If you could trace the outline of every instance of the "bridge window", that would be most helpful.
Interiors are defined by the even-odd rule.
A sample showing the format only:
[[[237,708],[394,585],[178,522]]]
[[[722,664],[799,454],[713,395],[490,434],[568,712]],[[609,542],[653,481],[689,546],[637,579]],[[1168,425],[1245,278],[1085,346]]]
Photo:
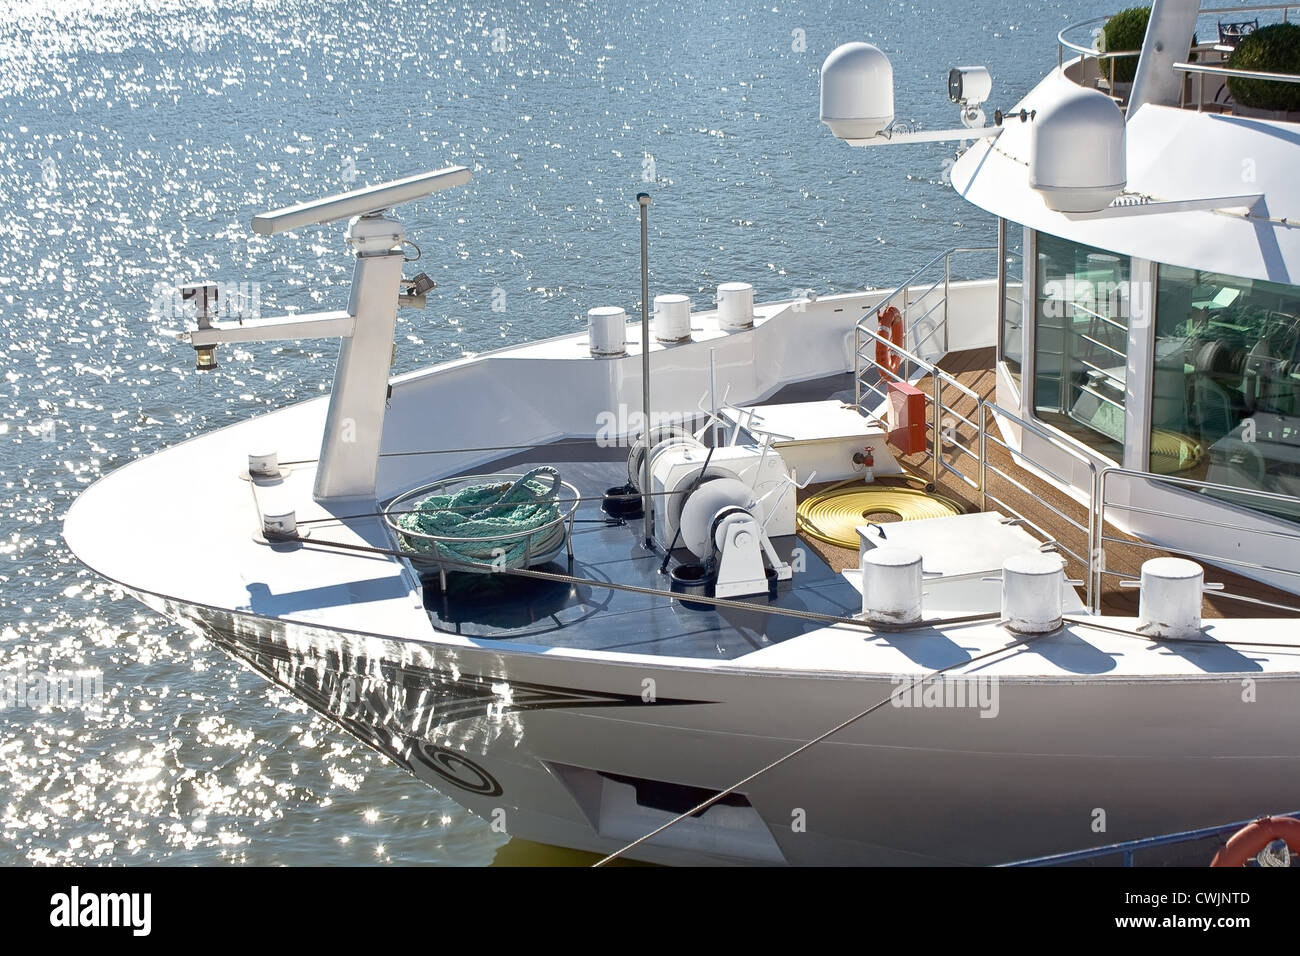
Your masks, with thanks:
[[[1118,463],[1123,459],[1128,331],[1130,263],[1126,257],[1040,232],[1037,237],[1035,340],[1034,406],[1037,417]]]
[[[1003,297],[1000,317],[999,354],[1004,367],[1018,388],[1021,387],[1021,375],[1023,356],[1023,301],[1022,296],[1024,272],[1023,247],[1023,226],[1000,219],[999,228]]]
[[[1260,281],[1161,264],[1158,271],[1150,470],[1221,484],[1295,496],[1300,492],[1300,287]],[[1267,500],[1225,493],[1221,496],[1256,509],[1300,517],[1300,509]]]

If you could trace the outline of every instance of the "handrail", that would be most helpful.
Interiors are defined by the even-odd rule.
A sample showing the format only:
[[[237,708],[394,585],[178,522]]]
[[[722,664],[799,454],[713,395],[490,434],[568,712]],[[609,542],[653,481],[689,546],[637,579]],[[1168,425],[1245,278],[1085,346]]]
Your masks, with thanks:
[[[1064,53],[1067,49],[1081,58],[1102,61],[1140,56],[1142,50],[1128,51],[1105,51],[1097,49],[1095,45],[1086,47],[1067,38],[1066,34],[1075,32],[1085,27],[1108,22],[1114,14],[1086,19],[1066,26],[1058,32],[1058,70],[1064,66]],[[1239,76],[1243,78],[1285,82],[1300,82],[1300,79],[1287,74],[1271,74],[1240,70],[1225,67],[1217,68],[1187,63],[1176,63],[1174,69],[1189,73],[1214,73],[1220,75]],[[1289,23],[1289,11],[1300,10],[1300,3],[1260,4],[1236,7],[1206,8],[1198,11],[1198,17],[1202,16],[1282,11],[1282,23]],[[1214,49],[1217,44],[1202,44],[1195,49]]]
[[[1118,842],[1090,849],[1055,854],[1000,864],[999,867],[1029,867],[1070,864],[1122,853],[1122,866],[1131,868],[1134,864],[1133,857],[1135,852],[1161,846],[1174,845],[1234,833],[1251,824],[1255,820],[1246,820],[1232,823]],[[1300,819],[1300,810],[1294,813],[1273,815]]]
[[[967,247],[957,246],[940,252],[919,268],[883,299],[874,306],[877,315],[894,304],[902,295],[901,310],[905,327],[904,342],[912,336],[920,322],[927,318],[942,304],[944,311],[941,323],[936,322],[936,332],[940,324],[946,329],[947,321],[947,305],[950,293],[951,280],[951,258],[955,255],[975,253],[998,253],[998,246]],[[942,279],[937,279],[915,299],[908,300],[914,286],[919,284],[917,280],[941,260],[945,262]],[[923,302],[938,288],[941,281],[944,287],[942,298],[913,323],[907,323],[911,304]],[[860,375],[855,383],[855,404],[862,406]],[[934,335],[933,331],[926,335],[927,340]],[[859,320],[860,327],[867,316]],[[859,371],[855,358],[855,372]]]
[[[1212,492],[1223,495],[1244,496],[1290,505],[1300,511],[1300,497],[1279,493],[1217,483],[1171,475],[1163,475],[1115,466],[1109,466],[1100,471],[1098,496],[1095,510],[1097,554],[1091,572],[1095,577],[1094,593],[1099,594],[1105,569],[1104,550],[1107,540],[1122,544],[1123,540],[1105,535],[1105,514],[1109,503],[1106,492],[1107,480],[1112,475],[1139,479],[1155,484],[1179,486],[1198,492]],[[1159,549],[1166,552],[1181,553],[1215,565],[1226,565],[1265,573],[1284,574],[1300,579],[1300,568],[1283,568],[1225,556],[1212,555],[1161,545]],[[1293,533],[1268,529],[1253,529],[1236,526],[1238,530],[1254,535],[1287,538],[1300,543],[1300,531]],[[1176,517],[1183,521],[1207,527],[1223,527],[1222,523],[1190,513],[1179,513]],[[1117,510],[1135,511],[1157,517],[1174,517],[1170,514],[1123,503],[1113,505]],[[1300,612],[1300,608],[1269,603],[1272,607]],[[1222,596],[1236,598],[1240,596],[1225,594]],[[1092,610],[1098,613],[1100,605]]]
[[[863,352],[863,335],[899,355],[899,368],[906,362],[932,377],[933,393],[928,398],[932,405],[931,438],[931,483],[937,486],[942,468],[951,471],[978,491],[980,511],[986,510],[989,499],[1040,532],[1046,538],[1085,566],[1085,602],[1090,609],[1095,604],[1093,565],[1096,547],[1093,513],[1099,487],[1099,473],[1094,461],[1047,431],[980,395],[948,373],[903,346],[898,346],[869,325],[870,311],[860,319],[855,327],[855,382],[856,404],[862,412],[863,361],[869,357]],[[1044,502],[1045,507],[1084,534],[1087,539],[1087,555],[1081,555],[1066,546],[1003,500],[989,494],[987,443],[989,439],[987,423],[990,410],[995,415],[1009,420],[1085,466],[1089,473],[1089,498],[1083,525],[1050,503]],[[976,429],[978,452],[973,454],[958,444],[959,451],[976,459],[977,478],[973,484],[967,476],[942,460],[942,420],[945,408],[943,387],[954,388],[975,403],[975,422],[953,411],[959,419]],[[1013,455],[1023,457],[1058,481],[1071,482],[995,436],[991,439]],[[900,381],[908,381],[899,372],[871,362],[872,367]],[[1032,493],[994,465],[992,471],[1027,493]],[[868,385],[880,398],[886,397],[876,386]],[[934,258],[921,271],[939,261],[942,255]]]
[[[1244,79],[1271,81],[1290,83],[1300,83],[1300,75],[1246,70],[1228,67],[1186,62],[1178,62],[1172,65],[1174,70],[1186,73],[1221,75],[1237,77]]]
[[[1300,497],[1112,466],[1099,469],[1097,462],[1052,433],[985,398],[905,345],[897,345],[870,324],[875,314],[911,291],[918,278],[941,261],[945,261],[944,299],[928,308],[922,320],[944,305],[941,321],[946,328],[951,256],[957,253],[998,251],[987,247],[957,247],[936,255],[871,310],[864,313],[855,325],[854,361],[855,405],[866,415],[872,414],[863,404],[864,385],[883,401],[888,395],[879,386],[882,374],[900,382],[909,382],[913,367],[932,378],[932,394],[925,396],[931,407],[930,436],[930,483],[936,487],[945,469],[978,491],[980,510],[987,510],[989,499],[1025,522],[1085,567],[1085,604],[1093,614],[1100,613],[1106,541],[1121,543],[1124,539],[1106,535],[1107,481],[1110,476],[1136,477],[1155,483],[1284,503],[1300,509]],[[1043,506],[1087,537],[1087,555],[1075,552],[999,497],[989,494],[989,470],[1027,494],[1034,493],[1010,475],[988,462],[988,416],[990,412],[1085,467],[1089,473],[1083,524],[1046,500]],[[945,389],[954,389],[974,403],[973,420],[953,411],[957,418],[975,430],[979,449],[974,453],[958,441],[957,450],[976,461],[976,480],[943,460]],[[1064,476],[993,434],[991,441],[1057,482],[1078,488],[1073,476]],[[1259,563],[1195,554],[1195,558],[1261,572],[1300,575],[1300,570],[1270,567]],[[879,366],[863,348],[874,340],[876,346],[900,357],[896,369]],[[1300,542],[1300,533],[1260,532]],[[938,279],[916,301],[923,302],[939,287]],[[1186,514],[1181,518],[1206,525],[1209,520]],[[866,381],[867,370],[876,371],[875,382]],[[938,333],[938,325],[925,336],[925,342]],[[1176,548],[1163,547],[1159,550],[1178,552]],[[1134,507],[1116,504],[1115,508]]]

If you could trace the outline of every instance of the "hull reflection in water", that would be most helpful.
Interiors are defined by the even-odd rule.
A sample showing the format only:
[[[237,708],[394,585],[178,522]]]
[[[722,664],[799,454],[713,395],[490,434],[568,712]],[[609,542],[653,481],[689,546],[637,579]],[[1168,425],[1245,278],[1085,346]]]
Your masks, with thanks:
[[[995,721],[976,707],[886,706],[637,849],[635,859],[658,863],[879,864],[993,864],[1249,818],[1263,806],[1285,806],[1300,789],[1294,734],[1294,677],[1258,675],[1258,701],[1241,707],[1239,677],[1094,681],[1001,680]],[[898,689],[888,677],[808,677],[730,669],[675,668],[670,663],[595,661],[465,643],[401,641],[197,608],[137,595],[164,615],[182,621],[426,783],[517,838],[604,855],[626,845]],[[1035,643],[1035,652],[1090,672],[1114,667],[1114,661],[1078,657],[1079,639],[1066,630]],[[1198,744],[1173,753],[1166,747],[1168,715],[1201,714]],[[941,812],[957,800],[985,810],[975,817]],[[1227,648],[1191,648],[1208,665]],[[1206,765],[1227,760],[1233,773],[1206,776]],[[1106,830],[1093,828],[1098,806],[1106,810]]]

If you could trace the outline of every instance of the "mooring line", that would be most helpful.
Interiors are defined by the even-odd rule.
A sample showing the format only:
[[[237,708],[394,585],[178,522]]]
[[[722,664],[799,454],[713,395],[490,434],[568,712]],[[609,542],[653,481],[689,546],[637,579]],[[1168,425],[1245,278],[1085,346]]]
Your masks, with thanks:
[[[872,705],[735,783],[694,807],[682,813],[634,841],[596,862],[592,867],[601,867],[643,844],[681,822],[703,812],[727,796],[860,720],[882,708],[897,696],[925,683],[950,670],[966,666],[1026,644],[1037,638],[1049,636],[1056,631],[1046,634],[1034,634],[1024,635],[1009,644],[935,670],[895,689],[889,695]]]

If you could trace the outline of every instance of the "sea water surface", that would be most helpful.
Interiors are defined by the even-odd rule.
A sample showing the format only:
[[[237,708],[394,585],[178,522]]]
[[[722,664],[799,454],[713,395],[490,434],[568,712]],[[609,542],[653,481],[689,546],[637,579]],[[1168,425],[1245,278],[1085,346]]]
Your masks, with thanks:
[[[651,192],[651,292],[689,292],[700,307],[719,281],[752,281],[760,299],[895,284],[947,246],[992,244],[994,221],[961,201],[946,182],[953,146],[858,151],[834,140],[818,121],[818,67],[838,43],[864,38],[886,49],[895,64],[898,115],[934,128],[956,124],[944,87],[950,65],[986,63],[995,79],[994,106],[1010,106],[1056,63],[1056,31],[1124,4],[1027,0],[865,0],[794,3],[783,0],[474,0],[50,0],[0,3],[0,677],[75,672],[101,679],[96,708],[0,699],[0,863],[177,864],[569,863],[586,857],[514,841],[412,778],[206,644],[142,608],[82,568],[61,542],[61,518],[87,484],[139,455],[328,390],[336,346],[329,342],[223,348],[218,371],[195,374],[192,350],[173,343],[175,285],[203,277],[243,292],[242,306],[266,314],[344,307],[351,267],[338,224],[265,239],[250,231],[255,212],[454,163],[473,168],[474,182],[402,210],[425,271],[439,283],[426,311],[399,314],[397,372],[580,328],[589,306],[639,307],[637,191]],[[178,537],[203,532],[203,481],[195,478],[195,524],[173,529]]]

